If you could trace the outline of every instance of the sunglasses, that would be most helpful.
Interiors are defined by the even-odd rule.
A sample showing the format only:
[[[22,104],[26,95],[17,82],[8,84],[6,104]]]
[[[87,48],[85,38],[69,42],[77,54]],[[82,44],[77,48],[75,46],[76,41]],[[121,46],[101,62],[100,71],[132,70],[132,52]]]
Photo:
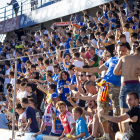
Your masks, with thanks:
[[[138,45],[133,45],[133,47],[138,47]]]
[[[78,75],[82,77],[85,75],[81,74],[82,75]]]
[[[85,76],[90,78],[90,77],[94,75],[87,75]]]

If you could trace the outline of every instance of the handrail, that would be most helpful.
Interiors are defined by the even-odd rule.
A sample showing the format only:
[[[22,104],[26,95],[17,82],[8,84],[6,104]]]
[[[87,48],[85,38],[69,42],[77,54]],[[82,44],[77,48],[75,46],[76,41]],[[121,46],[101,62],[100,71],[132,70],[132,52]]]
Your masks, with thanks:
[[[33,5],[31,3],[35,0],[31,0],[29,3],[28,0],[26,0],[23,2],[21,1],[23,0],[17,2],[19,5],[15,8],[17,8],[21,9],[17,12],[22,14],[19,15],[22,15],[24,11],[29,10],[30,9],[32,12],[32,8],[35,6],[31,6]],[[6,13],[10,11],[12,12],[12,14],[11,14],[7,16],[12,16],[12,18],[14,14],[13,14],[13,7],[11,10],[11,8],[6,11],[6,8],[11,6],[15,4],[14,2],[13,4],[6,6],[2,8],[0,8],[0,10],[5,8],[5,11],[0,13],[0,14],[4,14],[4,17],[0,17],[0,19],[4,18],[5,21],[7,17]],[[42,7],[42,5],[44,5],[48,3],[57,2],[62,1],[60,0],[49,0],[46,2],[42,3],[42,0],[40,0],[40,2],[38,4],[38,8]],[[29,8],[25,8],[24,9],[21,7],[29,5],[30,3],[31,5]],[[21,4],[18,3],[22,2],[21,3]],[[25,3],[26,2],[28,3]]]

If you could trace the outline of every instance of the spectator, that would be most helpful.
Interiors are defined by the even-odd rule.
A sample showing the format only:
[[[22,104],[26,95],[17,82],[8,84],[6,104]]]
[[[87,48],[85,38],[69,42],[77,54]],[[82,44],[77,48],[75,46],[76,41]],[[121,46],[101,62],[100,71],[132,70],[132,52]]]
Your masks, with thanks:
[[[17,1],[18,0],[11,0],[11,2],[6,4],[9,5],[13,5],[13,8],[15,12],[16,17],[17,16],[19,9],[19,5]]]

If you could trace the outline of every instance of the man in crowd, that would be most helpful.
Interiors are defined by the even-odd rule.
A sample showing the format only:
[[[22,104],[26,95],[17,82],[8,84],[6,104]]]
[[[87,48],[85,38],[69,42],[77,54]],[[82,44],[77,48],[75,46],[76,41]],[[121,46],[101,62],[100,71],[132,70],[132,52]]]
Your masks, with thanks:
[[[129,92],[133,92],[133,91],[137,92],[140,97],[140,90],[139,77],[133,72],[137,69],[140,69],[140,64],[139,66],[140,60],[140,48],[139,46],[136,50],[136,54],[132,55],[125,56],[121,58],[120,59],[114,70],[114,74],[119,75],[120,75],[120,69],[121,71],[121,88],[119,98],[120,98],[120,102],[121,114],[123,114],[128,111],[128,107],[126,103],[127,102],[123,102],[126,100],[126,96]],[[128,123],[126,123],[125,125],[124,123],[123,131],[126,132],[128,131]]]

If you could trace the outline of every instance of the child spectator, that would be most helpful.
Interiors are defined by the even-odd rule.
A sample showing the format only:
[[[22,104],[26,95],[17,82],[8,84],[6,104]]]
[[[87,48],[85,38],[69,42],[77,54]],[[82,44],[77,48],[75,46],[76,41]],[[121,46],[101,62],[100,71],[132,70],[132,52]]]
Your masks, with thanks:
[[[66,110],[66,106],[65,102],[61,101],[60,101],[58,102],[57,102],[56,106],[58,109],[60,113],[59,117],[64,128],[64,130],[62,134],[59,138],[59,140],[64,137],[65,134],[70,134],[71,136],[74,132],[75,128],[75,121],[71,113]]]
[[[89,135],[87,126],[85,121],[81,116],[83,112],[82,108],[80,107],[75,107],[75,109],[74,107],[72,111],[73,117],[76,121],[76,137],[72,138],[73,140],[76,139],[81,140],[88,137]]]
[[[26,111],[26,119],[27,123],[25,127],[22,131],[23,132],[27,131],[28,129],[30,133],[31,132],[35,133],[39,131],[38,124],[36,118],[35,110],[31,107],[29,106],[28,102],[28,98],[22,98],[21,103],[22,108],[26,108],[25,113]]]

